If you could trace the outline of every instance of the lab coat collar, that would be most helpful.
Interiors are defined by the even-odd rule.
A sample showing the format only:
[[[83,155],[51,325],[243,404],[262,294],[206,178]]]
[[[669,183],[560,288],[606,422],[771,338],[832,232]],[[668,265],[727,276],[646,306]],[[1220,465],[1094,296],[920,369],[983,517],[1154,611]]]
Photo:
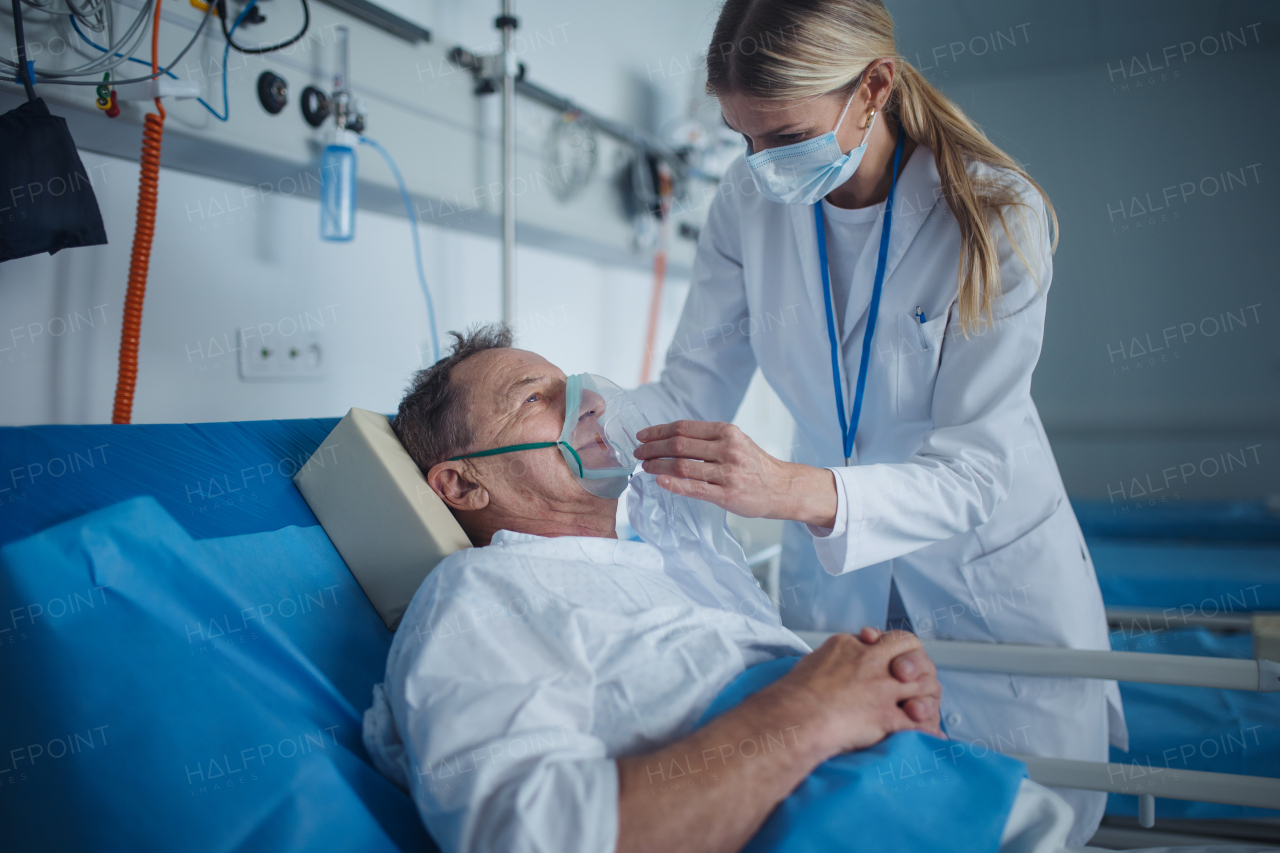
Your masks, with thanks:
[[[921,143],[913,152],[898,180],[895,194],[894,217],[886,261],[885,279],[887,283],[924,223],[936,205],[942,201],[941,183],[932,151]],[[810,205],[792,205],[790,212],[808,296],[817,312],[825,312],[821,270],[819,264],[814,213]],[[860,285],[865,282],[865,298],[851,293],[840,329],[842,345],[846,344],[858,318],[867,310],[874,276],[883,221],[881,215],[868,238],[867,249],[862,252],[855,273],[855,279]]]

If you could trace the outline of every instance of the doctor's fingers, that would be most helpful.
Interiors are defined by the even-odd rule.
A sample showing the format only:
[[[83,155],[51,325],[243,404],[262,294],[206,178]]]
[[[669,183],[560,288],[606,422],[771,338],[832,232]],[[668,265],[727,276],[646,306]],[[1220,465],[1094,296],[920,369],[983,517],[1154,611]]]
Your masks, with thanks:
[[[737,429],[730,424],[723,422],[711,422],[692,420],[680,420],[669,423],[651,426],[639,431],[636,437],[643,442],[652,442],[656,440],[669,439],[679,436],[707,440],[713,440],[723,437],[729,429]]]
[[[721,486],[694,479],[684,479],[668,475],[659,475],[656,481],[659,486],[675,494],[702,500],[727,509],[726,504],[727,497],[724,488]]]
[[[717,464],[688,459],[651,459],[645,461],[642,466],[644,471],[657,475],[667,475],[688,480],[697,480],[724,486],[726,473],[721,465]]]
[[[723,442],[682,436],[654,440],[641,444],[634,452],[635,457],[642,460],[662,458],[683,458],[707,461],[720,461],[727,449]]]

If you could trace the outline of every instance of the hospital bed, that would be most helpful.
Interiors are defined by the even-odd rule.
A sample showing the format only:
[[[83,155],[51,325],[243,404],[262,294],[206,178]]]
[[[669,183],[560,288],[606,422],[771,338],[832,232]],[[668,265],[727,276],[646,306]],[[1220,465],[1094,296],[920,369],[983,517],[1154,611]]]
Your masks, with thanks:
[[[214,850],[240,848],[405,850],[431,848],[409,798],[374,771],[360,739],[360,715],[383,671],[394,619],[357,582],[292,480],[309,466],[350,464],[349,443],[329,440],[339,419],[187,425],[59,426],[0,428],[0,632],[0,669],[8,698],[0,704],[0,822],[17,848],[75,848],[91,837],[97,849],[159,849],[179,836]],[[1011,671],[1117,677],[1117,668],[1160,662],[1149,654],[1088,659],[1061,650],[933,645],[929,649],[942,664]],[[1160,793],[1251,807],[1280,805],[1277,780],[1258,773],[1181,775],[1179,784]],[[1257,687],[1273,670],[1255,661],[1238,660],[1211,667],[1184,658],[1156,685],[1204,683],[1223,695]],[[1027,757],[1032,777],[1052,784],[1115,791],[1116,765],[1064,762]],[[93,581],[78,588],[68,577]]]
[[[925,639],[923,645],[939,669],[1070,678],[1090,678],[1154,684],[1265,692],[1280,692],[1280,663],[1266,660],[1223,660],[1212,658],[1126,652],[1112,652]],[[1261,808],[1280,808],[1280,778],[1193,771],[1146,765],[1136,775],[1131,764],[1091,762],[1018,755],[1027,765],[1031,779],[1048,786],[1076,788],[1139,796],[1139,823],[1148,829],[1155,825],[1155,795],[1145,791],[1156,790],[1165,798]],[[824,641],[830,633],[803,631],[797,633],[812,647]]]

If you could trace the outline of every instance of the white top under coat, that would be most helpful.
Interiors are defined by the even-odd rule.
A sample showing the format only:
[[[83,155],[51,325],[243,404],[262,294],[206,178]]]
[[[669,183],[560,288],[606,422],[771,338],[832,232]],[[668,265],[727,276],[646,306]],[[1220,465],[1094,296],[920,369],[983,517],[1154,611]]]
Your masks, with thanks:
[[[840,208],[823,199],[823,209],[833,306],[839,338],[845,339],[844,330],[853,324],[865,322],[872,289],[872,282],[863,281],[854,294],[854,275],[860,259],[884,210],[885,203],[854,209]],[[852,299],[856,313],[850,316],[849,304]],[[860,342],[862,333],[856,334]]]

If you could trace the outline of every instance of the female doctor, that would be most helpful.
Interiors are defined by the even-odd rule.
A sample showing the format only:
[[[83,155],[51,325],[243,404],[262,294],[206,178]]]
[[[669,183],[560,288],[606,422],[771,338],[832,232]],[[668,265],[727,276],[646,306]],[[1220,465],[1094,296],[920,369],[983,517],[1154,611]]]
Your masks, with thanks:
[[[905,627],[927,637],[1109,650],[1107,625],[1095,573],[1029,390],[1040,351],[1051,268],[1053,208],[1038,185],[896,52],[891,17],[878,0],[727,0],[707,52],[708,89],[719,100],[725,122],[745,138],[747,154],[727,170],[698,244],[691,290],[660,380],[633,393],[653,424],[636,454],[663,488],[709,501],[742,516],[786,519],[782,578],[783,620],[794,629],[855,632],[863,626]],[[944,725],[951,737],[1003,751],[1106,761],[1109,743],[1128,746],[1115,682],[942,672]],[[772,458],[726,420],[733,418],[757,365],[798,423],[792,463]],[[1070,844],[1083,844],[1097,828],[1105,805],[1105,794],[1060,790],[1077,812]]]

